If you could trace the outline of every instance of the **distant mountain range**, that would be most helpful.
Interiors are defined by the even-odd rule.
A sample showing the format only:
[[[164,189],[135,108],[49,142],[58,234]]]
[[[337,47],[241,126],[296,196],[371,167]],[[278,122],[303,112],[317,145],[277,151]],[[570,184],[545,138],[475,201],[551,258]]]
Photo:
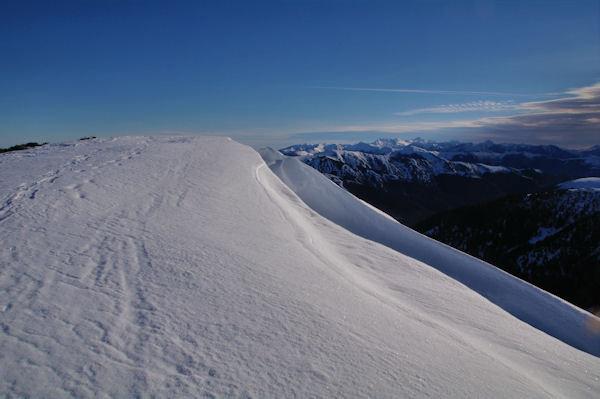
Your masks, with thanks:
[[[372,143],[315,145],[309,144],[289,146],[279,151],[286,155],[296,156],[354,194],[388,213],[408,225],[413,225],[441,211],[490,201],[512,194],[529,193],[546,189],[558,183],[575,178],[600,175],[600,146],[578,151],[564,149],[551,145],[497,144],[490,141],[478,144],[456,142],[434,142],[417,139],[406,141],[395,139],[380,139]]]

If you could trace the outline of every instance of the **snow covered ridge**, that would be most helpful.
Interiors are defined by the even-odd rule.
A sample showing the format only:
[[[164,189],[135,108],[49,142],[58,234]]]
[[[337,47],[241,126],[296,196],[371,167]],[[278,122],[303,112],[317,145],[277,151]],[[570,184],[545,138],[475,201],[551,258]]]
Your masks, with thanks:
[[[346,193],[307,166],[269,158],[277,177],[254,150],[224,138],[190,137],[127,137],[48,146],[0,156],[0,393],[10,397],[223,397],[246,398],[289,397],[447,397],[592,398],[600,391],[600,337],[595,331],[598,319],[536,288],[523,283],[461,253],[413,232]]]
[[[600,177],[590,177],[584,178],[577,179],[562,183],[558,185],[558,189],[579,190],[598,192],[600,193]]]
[[[377,154],[386,154],[395,151],[400,151],[407,154],[414,153],[425,153],[440,154],[447,158],[459,154],[475,154],[483,159],[498,159],[505,155],[512,154],[522,154],[530,158],[543,156],[566,159],[577,157],[600,156],[600,144],[584,150],[568,150],[552,145],[531,145],[525,144],[495,143],[490,140],[476,144],[456,141],[440,142],[425,140],[418,138],[410,140],[380,138],[372,143],[342,144],[305,144],[289,146],[281,152],[292,152],[299,156],[304,155],[312,155],[318,153],[324,153],[339,150],[356,151]]]
[[[378,186],[386,182],[398,180],[426,183],[431,182],[434,177],[442,174],[455,175],[476,179],[487,173],[510,173],[526,177],[534,173],[563,173],[584,175],[593,171],[600,172],[600,145],[583,151],[566,150],[555,146],[540,146],[517,144],[496,144],[490,141],[478,144],[456,142],[434,142],[417,139],[407,141],[396,139],[380,139],[372,143],[344,144],[308,144],[291,146],[280,150],[284,155],[296,156],[337,182],[347,181]]]

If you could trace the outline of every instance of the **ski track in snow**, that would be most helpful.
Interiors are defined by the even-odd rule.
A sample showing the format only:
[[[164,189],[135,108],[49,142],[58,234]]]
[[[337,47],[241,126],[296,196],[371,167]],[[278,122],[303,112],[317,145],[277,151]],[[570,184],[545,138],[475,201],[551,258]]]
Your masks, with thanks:
[[[223,138],[124,137],[37,148],[0,157],[0,239],[0,394],[9,397],[192,397],[221,398],[304,397],[536,397],[593,398],[600,392],[600,361],[521,322],[439,271],[378,243],[360,238],[317,214],[277,178],[253,150]],[[359,202],[346,210],[351,215],[365,205]]]

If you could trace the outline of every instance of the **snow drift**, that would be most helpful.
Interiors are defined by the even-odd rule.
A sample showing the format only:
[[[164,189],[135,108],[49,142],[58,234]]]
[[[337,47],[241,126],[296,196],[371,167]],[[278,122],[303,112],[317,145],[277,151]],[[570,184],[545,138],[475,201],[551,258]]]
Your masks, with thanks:
[[[575,347],[600,357],[600,337],[588,328],[589,314],[560,299],[529,284],[493,266],[414,231],[397,222],[392,218],[358,199],[306,165],[296,158],[284,156],[271,149],[260,150],[263,157],[277,175],[310,207],[326,218],[360,236],[383,244],[433,267],[466,285],[515,316],[541,330]]]
[[[600,191],[600,177],[589,177],[585,178],[581,178],[565,182],[558,185],[559,190],[560,189],[579,190]]]
[[[282,177],[294,191],[272,172],[254,150],[223,138],[129,137],[48,146],[0,156],[0,392],[8,396],[57,397],[224,397],[247,398],[278,397],[594,397],[600,390],[599,336],[592,333],[595,317],[585,330],[586,313],[532,287],[516,283],[490,266],[479,272],[468,258],[395,225],[386,236],[372,236],[381,220],[393,221],[352,197],[329,197],[333,183],[305,171]],[[540,313],[536,320],[559,319],[544,326],[530,320],[529,307]],[[350,222],[365,215],[371,217],[360,232]],[[404,247],[393,247],[404,238]],[[498,300],[504,291],[510,298]]]

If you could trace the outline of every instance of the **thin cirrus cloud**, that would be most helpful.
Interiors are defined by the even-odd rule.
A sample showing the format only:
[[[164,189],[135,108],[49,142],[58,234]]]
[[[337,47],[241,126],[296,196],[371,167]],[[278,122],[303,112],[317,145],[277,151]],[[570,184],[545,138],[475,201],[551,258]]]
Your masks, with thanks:
[[[437,137],[446,136],[453,139],[484,140],[489,139],[504,142],[551,144],[574,148],[586,147],[600,144],[600,82],[592,85],[559,93],[559,98],[550,100],[516,103],[501,103],[497,107],[511,108],[520,111],[514,115],[463,120],[429,121],[416,121],[401,123],[384,123],[380,124],[340,126],[315,130],[295,135],[306,139],[312,137],[341,137],[343,133],[356,138],[361,131],[369,137],[384,134],[408,134],[422,132],[429,133]],[[446,106],[407,111],[416,114],[428,112],[441,112],[449,114],[469,109],[483,110],[486,105],[476,102],[461,104],[452,107]],[[490,103],[489,108],[495,108]]]
[[[475,121],[474,126],[489,137],[493,137],[505,139],[525,139],[576,147],[600,144],[600,82],[593,85],[567,91],[563,97],[551,100],[521,103],[519,108],[525,111],[521,114],[505,117],[492,117]]]
[[[377,88],[344,87],[326,86],[313,86],[309,88],[318,89],[354,91],[382,92],[397,93],[410,93],[433,94],[464,95],[475,95],[508,96],[526,97],[539,96],[547,96],[557,94],[555,93],[532,94],[500,92],[478,91],[443,90],[410,89],[399,89]]]
[[[472,112],[494,112],[510,110],[514,110],[519,108],[518,104],[511,100],[507,101],[500,101],[480,100],[478,101],[455,104],[443,105],[435,107],[415,109],[402,112],[397,112],[396,115],[407,116],[426,113],[449,113]]]

